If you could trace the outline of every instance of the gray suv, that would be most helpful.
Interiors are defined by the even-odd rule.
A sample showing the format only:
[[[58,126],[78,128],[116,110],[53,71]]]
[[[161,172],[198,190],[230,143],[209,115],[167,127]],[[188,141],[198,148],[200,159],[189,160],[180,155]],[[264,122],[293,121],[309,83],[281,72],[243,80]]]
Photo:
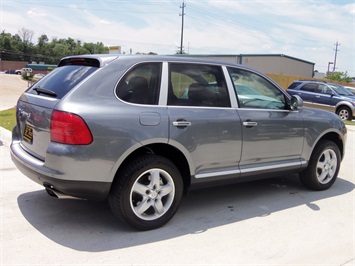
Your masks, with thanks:
[[[139,230],[147,230],[157,228],[168,222],[176,213],[183,194],[189,189],[271,177],[279,175],[298,173],[303,184],[314,191],[328,189],[335,182],[345,150],[346,128],[342,120],[334,114],[320,110],[302,108],[302,99],[297,96],[290,96],[274,82],[260,72],[238,65],[173,56],[142,56],[88,55],[63,58],[56,69],[28,89],[19,99],[17,106],[17,123],[13,130],[11,149],[12,158],[17,167],[27,176],[44,187],[49,195],[61,198],[81,198],[93,200],[107,200],[114,215]]]

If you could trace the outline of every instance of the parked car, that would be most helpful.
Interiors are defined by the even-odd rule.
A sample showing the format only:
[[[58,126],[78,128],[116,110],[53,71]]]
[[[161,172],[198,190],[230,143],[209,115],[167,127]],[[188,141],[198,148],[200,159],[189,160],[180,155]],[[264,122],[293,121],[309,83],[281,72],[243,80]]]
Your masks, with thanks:
[[[7,74],[15,74],[15,70],[5,70],[4,73]]]
[[[32,180],[44,186],[49,195],[61,198],[81,198],[93,200],[107,200],[114,215],[139,230],[155,229],[167,223],[176,213],[184,192],[190,189],[272,177],[281,175],[298,173],[303,184],[312,190],[324,190],[330,188],[336,180],[344,154],[346,139],[346,128],[342,120],[336,115],[322,110],[303,108],[303,100],[298,96],[291,96],[265,75],[255,70],[239,65],[216,61],[170,56],[81,55],[63,58],[57,68],[26,90],[19,100],[17,106],[17,123],[12,132],[11,156],[16,166]],[[244,86],[240,94],[239,87]]]
[[[343,87],[346,89],[354,95],[355,95],[355,87],[345,86]]]
[[[22,75],[24,73],[32,73],[32,68],[23,68],[21,69],[15,70],[15,74]]]
[[[335,112],[343,120],[352,120],[355,115],[355,96],[341,85],[323,82],[302,80],[295,81],[288,87],[287,92],[291,95],[298,95],[303,99],[305,106],[323,109],[331,112]]]
[[[40,79],[44,77],[45,75],[46,74],[38,73],[36,74],[34,74],[33,78],[36,79]]]

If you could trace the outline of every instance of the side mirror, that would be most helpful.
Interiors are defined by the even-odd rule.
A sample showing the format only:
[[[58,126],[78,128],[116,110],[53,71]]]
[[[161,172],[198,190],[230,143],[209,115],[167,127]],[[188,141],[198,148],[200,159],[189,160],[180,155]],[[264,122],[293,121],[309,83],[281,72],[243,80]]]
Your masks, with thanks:
[[[301,110],[303,107],[303,101],[301,97],[297,95],[292,95],[291,98],[290,109],[293,111]]]

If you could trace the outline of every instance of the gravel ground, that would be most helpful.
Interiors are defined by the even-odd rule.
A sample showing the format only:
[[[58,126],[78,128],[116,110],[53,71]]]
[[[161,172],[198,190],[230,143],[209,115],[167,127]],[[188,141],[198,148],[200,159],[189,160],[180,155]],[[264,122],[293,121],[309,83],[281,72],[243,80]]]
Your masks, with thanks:
[[[0,111],[9,109],[15,106],[19,97],[28,87],[28,82],[23,80],[20,75],[19,75],[0,74]]]

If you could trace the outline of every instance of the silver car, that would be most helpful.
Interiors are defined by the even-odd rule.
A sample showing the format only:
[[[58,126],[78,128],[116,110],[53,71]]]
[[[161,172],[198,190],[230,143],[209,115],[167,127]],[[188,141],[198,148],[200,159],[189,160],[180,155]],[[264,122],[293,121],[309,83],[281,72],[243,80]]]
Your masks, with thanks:
[[[20,98],[17,105],[17,124],[14,128],[11,149],[12,159],[20,170],[31,179],[45,187],[49,195],[61,198],[81,198],[93,200],[108,200],[112,212],[119,218],[139,230],[155,229],[167,223],[176,213],[183,194],[189,189],[271,177],[283,174],[298,173],[303,184],[314,191],[328,189],[336,180],[344,154],[346,139],[346,127],[337,115],[322,110],[302,108],[303,102],[298,96],[290,96],[268,77],[252,69],[228,63],[175,56],[149,56],[85,55],[63,58],[56,69],[28,89]]]
[[[348,86],[344,86],[345,90],[346,89],[354,95],[355,95],[355,87]]]

